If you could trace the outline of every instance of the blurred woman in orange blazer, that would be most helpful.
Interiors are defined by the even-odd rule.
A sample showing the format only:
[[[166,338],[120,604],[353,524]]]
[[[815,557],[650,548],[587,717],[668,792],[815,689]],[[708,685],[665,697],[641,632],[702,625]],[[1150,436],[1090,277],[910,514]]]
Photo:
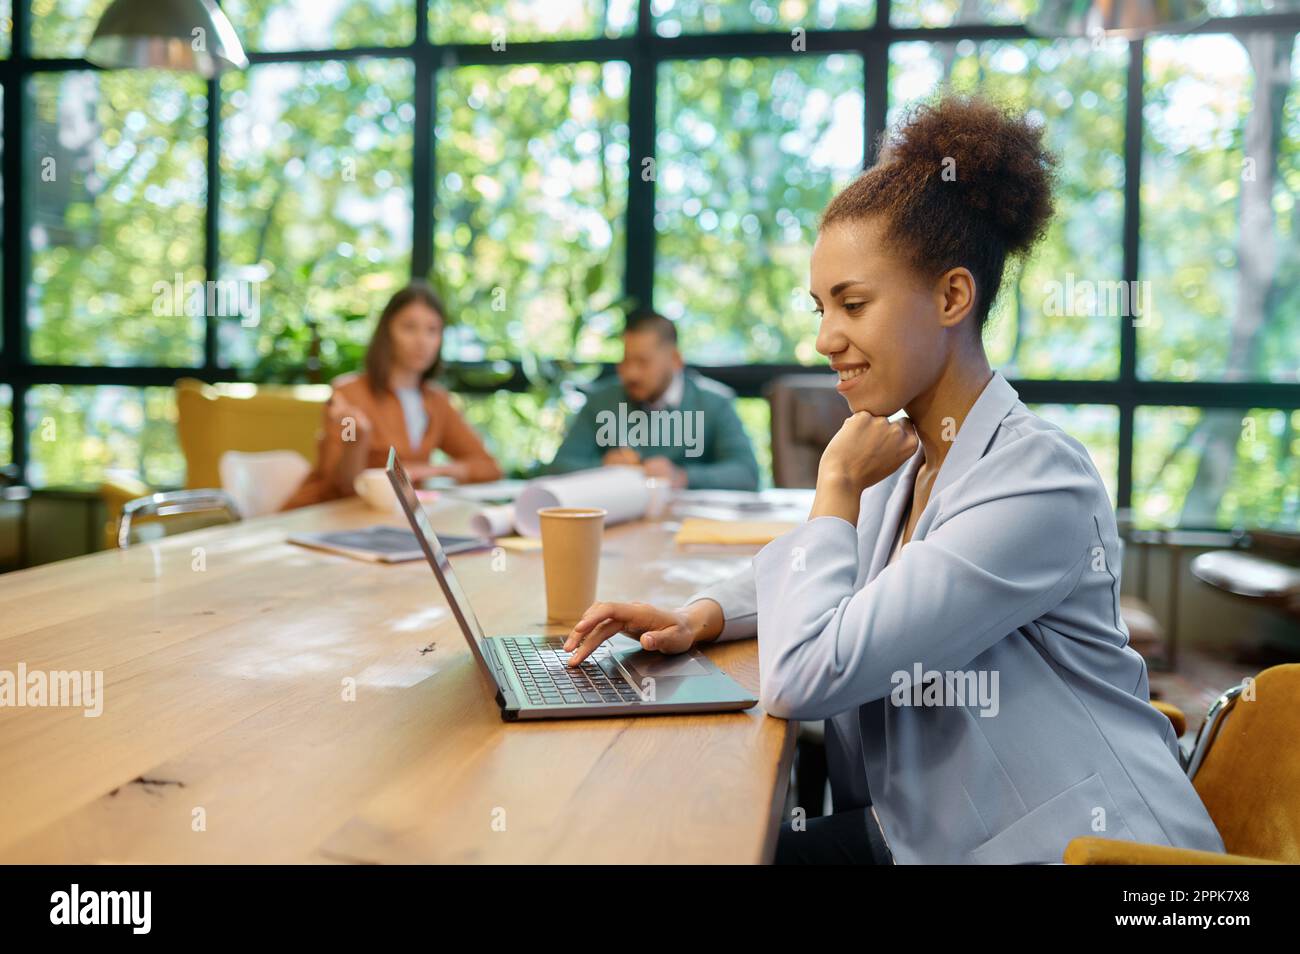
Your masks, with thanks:
[[[450,401],[447,392],[431,382],[443,365],[440,354],[446,311],[436,294],[423,282],[414,282],[394,294],[382,312],[366,354],[364,372],[343,375],[333,381],[333,392],[325,408],[315,467],[285,506],[285,510],[353,495],[355,477],[365,469],[385,466],[389,447],[394,446],[413,481],[449,475],[461,483],[490,481],[502,477],[500,467]],[[443,450],[452,461],[436,466],[428,462],[434,450]]]

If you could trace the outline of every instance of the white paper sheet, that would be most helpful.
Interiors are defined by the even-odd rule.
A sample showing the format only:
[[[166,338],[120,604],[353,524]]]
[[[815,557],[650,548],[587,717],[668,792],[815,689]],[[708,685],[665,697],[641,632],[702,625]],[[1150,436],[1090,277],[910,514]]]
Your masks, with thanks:
[[[650,500],[650,494],[642,468],[630,467],[604,467],[558,476],[538,478],[526,484],[515,503],[515,529],[524,536],[540,537],[540,522],[537,511],[547,507],[597,507],[607,510],[606,526],[637,519],[646,513]]]
[[[504,479],[487,483],[473,484],[460,484],[445,490],[446,495],[488,504],[515,499],[526,484],[524,480]]]

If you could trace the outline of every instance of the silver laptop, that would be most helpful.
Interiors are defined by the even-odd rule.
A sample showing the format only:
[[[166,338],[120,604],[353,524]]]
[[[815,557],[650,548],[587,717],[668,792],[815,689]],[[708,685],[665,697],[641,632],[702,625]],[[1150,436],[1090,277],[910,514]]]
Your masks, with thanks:
[[[583,717],[662,714],[742,710],[758,702],[751,693],[728,677],[697,649],[675,656],[642,650],[636,642],[620,635],[604,643],[578,667],[567,667],[562,638],[540,635],[486,636],[468,600],[396,454],[391,448],[386,469],[403,509],[479,667],[497,687],[496,699],[505,721]]]

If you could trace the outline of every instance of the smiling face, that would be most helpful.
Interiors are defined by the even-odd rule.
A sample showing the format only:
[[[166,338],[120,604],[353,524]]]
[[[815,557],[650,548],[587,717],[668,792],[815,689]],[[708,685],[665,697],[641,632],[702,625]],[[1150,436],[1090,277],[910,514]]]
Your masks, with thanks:
[[[422,301],[413,301],[392,316],[390,327],[390,333],[393,350],[393,361],[395,366],[418,375],[423,375],[438,358],[443,330],[443,317]]]
[[[854,412],[865,411],[876,416],[890,416],[938,382],[959,334],[971,335],[964,319],[969,315],[972,285],[963,293],[961,286],[970,277],[966,269],[954,269],[934,280],[925,278],[887,246],[879,218],[831,223],[821,231],[812,253],[810,287],[821,321],[815,348],[828,359],[840,378],[837,388]]]

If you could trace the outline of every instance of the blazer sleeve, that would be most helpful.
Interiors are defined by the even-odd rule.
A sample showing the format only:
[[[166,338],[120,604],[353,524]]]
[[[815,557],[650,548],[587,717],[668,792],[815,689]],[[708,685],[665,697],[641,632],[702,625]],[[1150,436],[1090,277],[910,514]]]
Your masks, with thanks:
[[[684,607],[703,599],[711,599],[718,603],[723,612],[724,626],[716,639],[720,641],[752,637],[757,634],[757,597],[753,563],[752,562],[739,573],[692,596],[683,603]]]
[[[706,429],[711,428],[713,435],[708,459],[701,461],[687,457],[681,464],[687,475],[687,487],[697,489],[728,489],[752,491],[759,488],[759,469],[749,438],[739,417],[729,400],[720,398],[706,410]]]
[[[768,714],[790,719],[822,719],[891,694],[898,673],[911,673],[918,662],[924,670],[957,670],[1010,633],[1052,610],[1073,590],[1092,556],[1088,551],[1096,486],[1073,452],[1046,433],[1026,436],[986,456],[962,478],[924,538],[909,542],[873,580],[855,591],[859,544],[855,527],[837,516],[818,517],[767,545],[754,559],[760,664],[761,702]]]
[[[439,393],[438,411],[444,422],[440,441],[438,447],[454,460],[468,465],[470,482],[486,482],[500,479],[503,471],[473,429],[464,419],[446,394]]]
[[[317,434],[316,460],[311,471],[288,501],[281,506],[285,510],[336,499],[344,495],[342,491],[334,485],[334,474],[343,453],[342,430],[330,422],[329,405],[338,398],[346,399],[346,395],[342,394],[339,382],[334,382],[329,402],[322,407],[320,428]]]
[[[321,425],[318,437],[317,461],[315,471],[319,479],[326,488],[329,497],[337,497],[341,492],[334,486],[335,472],[344,453],[343,429],[330,421],[330,405],[340,400],[355,404],[339,385],[334,384],[329,402],[322,409]]]

